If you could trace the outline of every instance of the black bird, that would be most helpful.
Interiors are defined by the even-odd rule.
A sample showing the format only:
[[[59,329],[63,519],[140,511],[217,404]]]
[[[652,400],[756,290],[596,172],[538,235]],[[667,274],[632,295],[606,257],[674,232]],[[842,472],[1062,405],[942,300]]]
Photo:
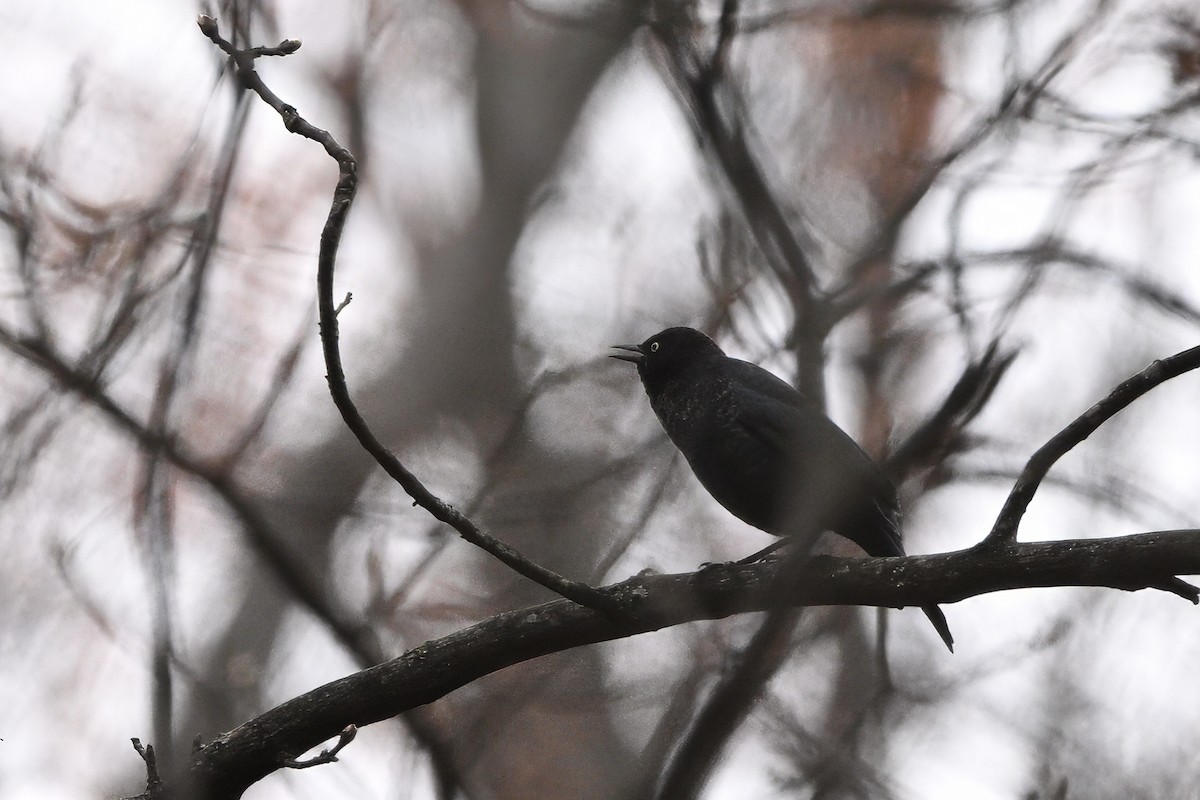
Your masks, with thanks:
[[[667,434],[687,460],[697,478],[719,503],[740,519],[764,531],[782,537],[830,530],[851,540],[873,557],[905,555],[900,531],[899,506],[895,487],[856,442],[792,386],[759,366],[726,356],[719,346],[703,333],[684,326],[667,329],[636,345],[615,345],[621,352],[610,357],[635,363],[652,407]],[[954,641],[939,606],[921,606],[952,653]],[[755,561],[790,540],[783,539],[743,561]]]

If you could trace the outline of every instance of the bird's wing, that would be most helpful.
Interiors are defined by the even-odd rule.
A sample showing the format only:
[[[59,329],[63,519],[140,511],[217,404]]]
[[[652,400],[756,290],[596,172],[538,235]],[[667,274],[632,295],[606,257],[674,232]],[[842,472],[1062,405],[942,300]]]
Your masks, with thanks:
[[[726,362],[730,375],[737,384],[781,403],[798,408],[810,408],[821,414],[819,409],[800,393],[793,386],[762,367],[739,359],[727,358]]]
[[[790,470],[794,472],[794,486],[805,494],[795,497],[796,510],[826,507],[831,521],[837,519],[836,531],[855,541],[872,555],[900,555],[904,553],[899,526],[899,507],[894,487],[875,463],[848,434],[789,384],[756,365],[731,359],[738,394],[737,411],[734,422],[747,437],[758,442],[769,459],[771,472]]]

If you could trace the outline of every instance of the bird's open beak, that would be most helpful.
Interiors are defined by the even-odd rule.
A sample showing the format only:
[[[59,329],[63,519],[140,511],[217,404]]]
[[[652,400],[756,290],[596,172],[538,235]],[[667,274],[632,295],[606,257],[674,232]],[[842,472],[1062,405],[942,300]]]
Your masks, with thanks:
[[[626,351],[626,353],[611,353],[610,357],[620,360],[631,362],[639,365],[643,363],[645,359],[645,355],[642,350],[641,345],[631,344],[619,344],[611,346],[615,349]]]

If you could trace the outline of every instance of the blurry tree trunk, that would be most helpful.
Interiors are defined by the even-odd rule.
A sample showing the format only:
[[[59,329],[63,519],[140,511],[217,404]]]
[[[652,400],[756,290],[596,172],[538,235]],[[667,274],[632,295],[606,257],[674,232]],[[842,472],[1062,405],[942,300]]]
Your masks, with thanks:
[[[911,15],[833,22],[826,31],[828,60],[821,67],[828,77],[837,137],[829,155],[835,169],[860,178],[875,206],[859,246],[881,241],[886,246],[877,252],[852,256],[858,287],[885,286],[893,279],[893,237],[878,235],[908,212],[914,193],[920,192],[943,86],[940,75],[941,26],[937,19],[915,13]],[[855,628],[840,639],[844,651],[835,680],[822,735],[826,741],[843,743],[850,750],[858,748],[864,712],[889,678],[879,672],[880,660],[871,656],[871,639],[858,621],[865,617],[856,609],[839,609],[839,615]],[[891,300],[870,305],[865,317],[865,339],[858,354],[862,389],[856,438],[877,459],[887,452],[893,416],[885,370],[895,366],[893,305]],[[817,766],[817,797],[828,798],[863,796],[853,777],[836,768],[837,763],[854,763],[839,757],[834,747],[831,764]]]

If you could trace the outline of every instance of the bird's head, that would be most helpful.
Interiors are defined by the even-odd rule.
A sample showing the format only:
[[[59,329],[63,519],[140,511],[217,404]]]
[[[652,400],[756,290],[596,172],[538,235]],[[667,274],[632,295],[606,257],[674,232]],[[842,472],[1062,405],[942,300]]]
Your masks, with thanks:
[[[634,363],[642,380],[648,391],[667,382],[697,362],[724,355],[719,346],[703,333],[689,327],[672,327],[653,335],[640,344],[629,344],[613,345],[613,348],[624,352],[610,354],[610,357]]]

